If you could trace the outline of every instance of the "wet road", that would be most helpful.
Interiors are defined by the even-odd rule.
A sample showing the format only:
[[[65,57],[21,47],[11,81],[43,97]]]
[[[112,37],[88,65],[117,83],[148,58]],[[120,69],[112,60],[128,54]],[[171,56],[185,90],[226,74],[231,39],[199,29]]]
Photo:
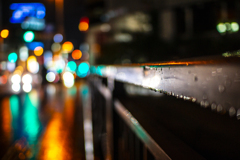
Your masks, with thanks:
[[[82,106],[81,97],[79,93],[82,84],[76,84],[72,89],[67,89],[59,85],[48,85],[44,87],[44,89],[33,90],[29,93],[22,93],[18,95],[13,95],[1,97],[0,102],[0,143],[1,147],[0,154],[0,158],[4,159],[40,159],[44,160],[59,159],[57,160],[85,159],[84,148]]]

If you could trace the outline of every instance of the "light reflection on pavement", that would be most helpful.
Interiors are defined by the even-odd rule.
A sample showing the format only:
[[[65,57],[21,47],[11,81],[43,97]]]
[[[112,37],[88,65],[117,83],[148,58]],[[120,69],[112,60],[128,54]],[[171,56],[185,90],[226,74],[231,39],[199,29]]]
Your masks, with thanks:
[[[50,90],[46,85],[45,90],[33,90],[29,93],[25,93],[3,97],[0,100],[0,113],[1,117],[0,122],[0,142],[1,146],[5,146],[0,150],[0,158],[7,159],[37,159],[50,160],[55,159],[59,160],[78,159],[84,159],[83,127],[82,120],[82,113],[80,96],[78,92],[79,85],[69,89],[67,89],[59,85],[50,85]]]

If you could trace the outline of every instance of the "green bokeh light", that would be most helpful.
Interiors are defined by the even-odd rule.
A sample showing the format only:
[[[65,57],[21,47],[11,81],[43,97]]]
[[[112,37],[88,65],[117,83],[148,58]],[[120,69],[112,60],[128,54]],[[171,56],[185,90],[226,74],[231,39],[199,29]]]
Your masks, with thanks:
[[[233,32],[235,32],[239,31],[239,24],[236,22],[232,22],[231,24],[231,28]]]
[[[226,32],[227,28],[225,24],[224,23],[220,23],[217,25],[217,29],[219,33],[222,33]]]

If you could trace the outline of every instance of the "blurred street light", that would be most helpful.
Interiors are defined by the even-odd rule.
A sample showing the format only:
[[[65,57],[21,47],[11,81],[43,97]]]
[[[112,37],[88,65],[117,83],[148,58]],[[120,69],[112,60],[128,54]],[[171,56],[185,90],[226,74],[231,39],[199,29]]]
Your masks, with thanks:
[[[9,30],[5,29],[4,28],[1,32],[1,37],[3,38],[7,38],[9,34]]]

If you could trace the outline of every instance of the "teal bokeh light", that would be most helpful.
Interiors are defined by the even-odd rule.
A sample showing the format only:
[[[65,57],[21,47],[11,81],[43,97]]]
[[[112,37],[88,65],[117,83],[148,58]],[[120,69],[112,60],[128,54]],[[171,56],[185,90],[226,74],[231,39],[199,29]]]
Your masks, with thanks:
[[[88,63],[84,62],[83,62],[78,66],[77,75],[82,78],[87,76],[88,73],[90,68]]]
[[[13,52],[9,54],[8,57],[9,62],[14,63],[16,62],[18,57],[16,53],[14,52]]]
[[[75,71],[77,68],[77,66],[75,62],[74,61],[70,61],[67,63],[66,70],[68,71],[75,72]]]
[[[33,41],[35,36],[33,32],[32,31],[28,31],[24,33],[23,38],[25,42],[32,42]]]

